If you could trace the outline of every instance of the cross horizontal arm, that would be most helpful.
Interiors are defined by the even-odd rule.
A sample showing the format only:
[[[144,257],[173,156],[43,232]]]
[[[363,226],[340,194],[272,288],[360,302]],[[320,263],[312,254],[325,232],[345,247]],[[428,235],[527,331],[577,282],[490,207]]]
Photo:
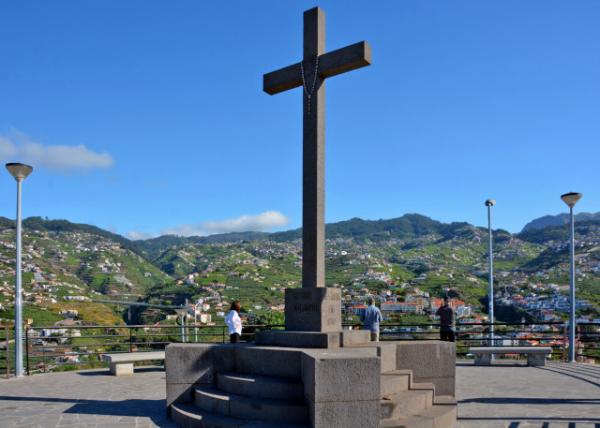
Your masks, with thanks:
[[[295,64],[287,67],[268,73],[263,76],[263,90],[270,95],[273,95],[302,85],[301,67],[299,62]]]
[[[337,75],[345,72],[354,70],[371,64],[371,48],[367,41],[364,41],[333,51],[324,54],[319,57],[319,76],[325,78]],[[263,90],[268,94],[273,95],[293,88],[302,86],[302,80],[300,62],[290,66],[268,73],[263,76]]]
[[[367,66],[371,64],[371,48],[368,42],[364,41],[324,54],[319,57],[319,75],[324,78],[333,76]]]

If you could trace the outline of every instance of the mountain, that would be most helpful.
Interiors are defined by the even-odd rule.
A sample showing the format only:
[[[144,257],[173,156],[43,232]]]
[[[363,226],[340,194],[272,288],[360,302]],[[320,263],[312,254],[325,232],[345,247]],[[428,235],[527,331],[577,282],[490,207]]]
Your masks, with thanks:
[[[215,302],[229,302],[236,298],[257,313],[270,314],[269,309],[283,304],[284,288],[300,286],[302,260],[301,229],[273,233],[242,232],[200,237],[183,237],[168,235],[146,240],[134,241],[91,225],[34,217],[24,220],[24,287],[26,294],[28,316],[38,323],[56,321],[63,310],[79,310],[82,322],[115,323],[123,318],[124,306],[106,305],[102,300],[140,300],[153,304],[180,304],[202,298]],[[409,214],[393,219],[367,220],[356,218],[326,225],[326,284],[340,286],[347,297],[358,296],[364,288],[375,293],[388,290],[402,299],[409,290],[418,289],[433,297],[450,294],[463,300],[477,313],[483,313],[487,286],[487,229],[461,222],[443,223],[419,214]],[[507,295],[523,296],[550,295],[568,284],[568,229],[563,225],[527,229],[516,235],[500,229],[493,232],[497,288]],[[600,309],[600,221],[577,221],[579,294]],[[0,217],[0,318],[10,318],[14,293],[14,221]],[[168,312],[154,308],[135,310],[133,323],[160,322]],[[83,301],[75,301],[70,296],[82,296]]]
[[[247,241],[251,241],[265,239],[272,234],[264,232],[233,232],[224,234],[217,234],[203,237],[197,236],[186,237],[174,235],[164,235],[154,238],[142,240],[131,241],[131,244],[140,252],[145,254],[151,259],[157,258],[161,253],[170,248],[174,247],[197,244],[197,245]]]
[[[54,220],[44,219],[41,217],[30,217],[23,220],[22,225],[24,229],[53,232],[78,232],[91,234],[111,240],[118,243],[128,249],[135,252],[139,251],[133,242],[123,236],[113,233],[92,225],[85,224],[73,223],[67,220],[59,219]],[[4,217],[0,217],[0,229],[15,229],[15,221]]]
[[[525,232],[536,229],[542,229],[554,226],[561,226],[569,223],[569,214],[564,213],[556,215],[548,215],[532,220],[523,227],[522,232]],[[575,215],[575,222],[592,221],[600,221],[600,212],[595,213],[580,213]]]

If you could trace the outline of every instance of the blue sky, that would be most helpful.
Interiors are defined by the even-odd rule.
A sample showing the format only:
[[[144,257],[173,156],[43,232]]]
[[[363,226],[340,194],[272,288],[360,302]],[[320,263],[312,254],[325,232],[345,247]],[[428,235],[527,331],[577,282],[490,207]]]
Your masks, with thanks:
[[[274,230],[301,226],[301,90],[269,96],[262,92],[262,74],[299,61],[302,50],[302,12],[317,4],[304,1],[113,1],[3,2],[0,11],[0,161],[30,161],[36,169],[25,185],[24,213],[89,223],[131,236],[155,235],[165,232],[205,234],[245,228]],[[573,190],[585,193],[577,210],[600,211],[600,24],[600,2],[594,1],[400,1],[321,1],[327,17],[327,48],[331,50],[366,39],[373,47],[373,65],[327,80],[327,222],[359,217],[378,220],[415,212],[443,221],[467,221],[482,226],[486,221],[484,199],[496,198],[495,225],[515,232],[534,217],[566,211],[558,195]],[[14,218],[14,183],[7,173],[0,177],[1,215]]]

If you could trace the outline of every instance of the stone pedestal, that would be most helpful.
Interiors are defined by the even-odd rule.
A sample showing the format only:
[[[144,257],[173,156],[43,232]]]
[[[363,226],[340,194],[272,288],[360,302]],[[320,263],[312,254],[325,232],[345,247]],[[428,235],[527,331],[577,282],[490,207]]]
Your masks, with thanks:
[[[278,330],[262,331],[256,334],[255,341],[257,345],[270,346],[279,346],[303,348],[336,348],[358,344],[364,344],[370,341],[369,331],[350,331],[341,329],[341,289],[321,287],[309,287],[297,289],[285,289],[285,300],[286,313],[285,322],[285,331]]]
[[[301,425],[320,428],[339,427],[352,428],[379,427],[380,385],[380,361],[374,348],[345,348],[330,350],[264,347],[250,345],[170,344],[166,349],[166,360],[167,404],[175,421],[181,426],[192,426],[190,420],[185,420],[183,409],[188,409],[187,416],[209,420],[216,417],[225,418],[220,423],[240,419],[240,427],[244,418],[274,422],[289,423],[289,416],[293,413]],[[240,385],[230,389],[228,382],[237,381],[252,384],[252,390],[247,396],[241,395],[245,390]],[[283,400],[286,396],[290,397],[289,401]],[[206,407],[209,399],[211,408]]]
[[[339,288],[316,287],[306,287],[308,288],[288,289],[285,290],[285,327],[287,331],[335,332],[340,330],[341,326],[341,292]]]
[[[282,426],[294,422],[298,427],[327,428],[378,428],[382,426],[431,426],[449,428],[454,425],[456,412],[454,403],[447,403],[436,407],[438,389],[449,395],[454,395],[454,359],[445,354],[454,350],[454,344],[434,341],[406,344],[402,342],[372,343],[356,347],[317,349],[257,346],[252,344],[169,344],[166,349],[166,366],[167,406],[172,418],[181,427],[199,426],[208,428],[254,426]],[[427,378],[431,383],[414,383]]]

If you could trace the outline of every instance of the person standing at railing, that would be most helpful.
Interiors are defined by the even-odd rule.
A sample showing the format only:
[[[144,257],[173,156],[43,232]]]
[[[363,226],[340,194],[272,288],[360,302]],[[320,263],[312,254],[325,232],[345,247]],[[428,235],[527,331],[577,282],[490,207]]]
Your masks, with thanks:
[[[240,339],[242,332],[242,321],[239,314],[241,310],[241,305],[239,301],[233,301],[231,305],[230,311],[226,317],[225,321],[228,327],[230,338],[230,343],[238,343]]]
[[[364,324],[364,329],[370,330],[371,334],[371,341],[379,342],[380,327],[380,323],[384,320],[383,319],[380,309],[375,306],[373,297],[369,297],[367,300],[368,307],[366,308],[361,317],[361,320]]]
[[[449,300],[446,295],[443,300],[443,305],[439,307],[435,314],[440,318],[440,339],[444,341],[455,342],[454,322],[455,318],[454,310],[449,306],[448,301]]]

